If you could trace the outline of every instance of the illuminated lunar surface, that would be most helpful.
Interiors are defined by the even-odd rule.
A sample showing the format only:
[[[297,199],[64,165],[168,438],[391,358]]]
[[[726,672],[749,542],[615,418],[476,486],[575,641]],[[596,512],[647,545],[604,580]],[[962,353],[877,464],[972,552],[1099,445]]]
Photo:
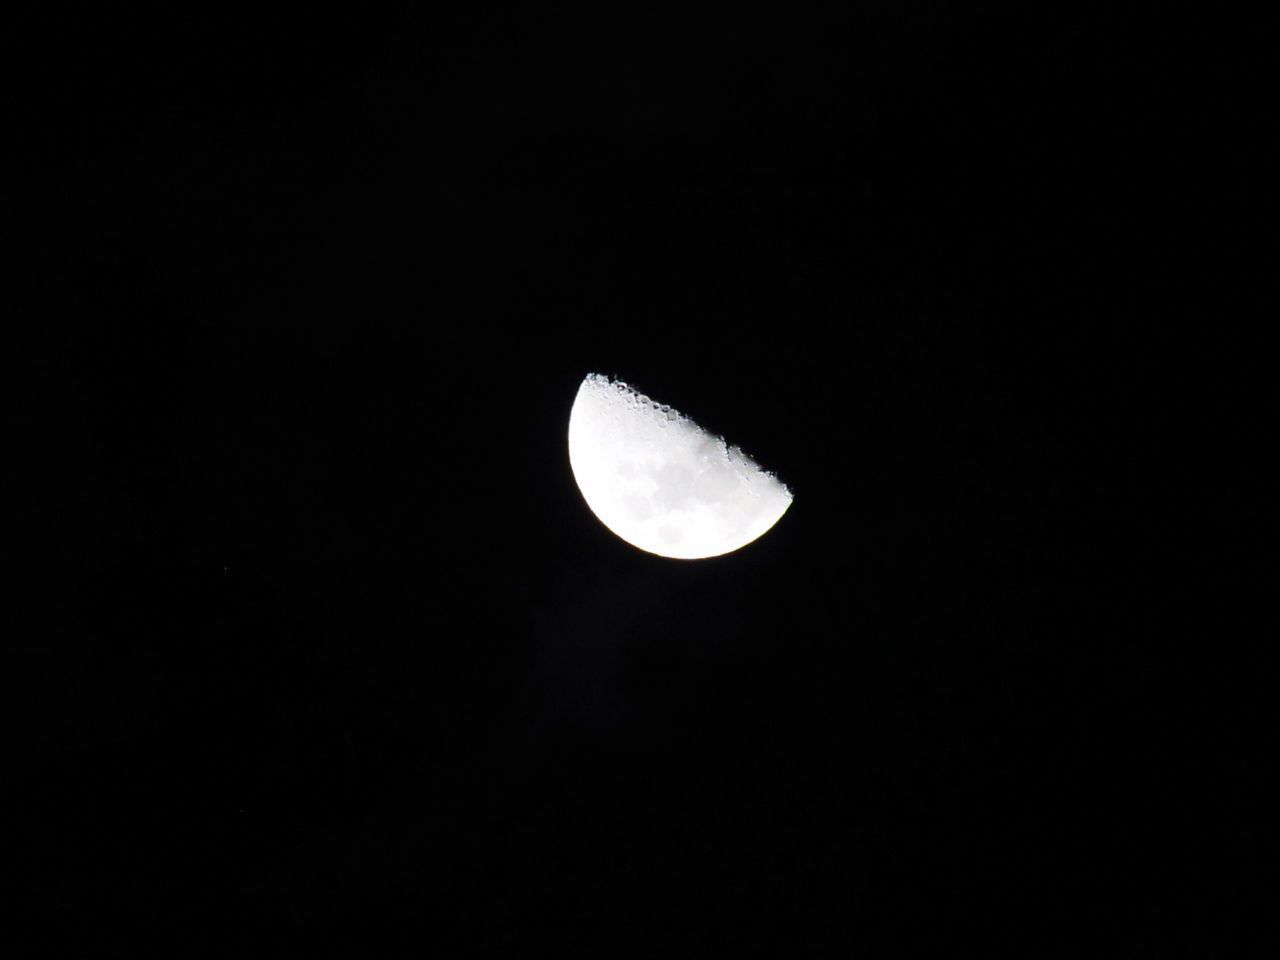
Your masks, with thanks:
[[[633,546],[661,556],[682,559],[708,558],[737,550],[767,532],[787,510],[793,498],[788,488],[744,453],[667,406],[650,399],[625,383],[589,373],[581,384],[570,414],[568,448],[573,475],[590,509],[607,528]]]

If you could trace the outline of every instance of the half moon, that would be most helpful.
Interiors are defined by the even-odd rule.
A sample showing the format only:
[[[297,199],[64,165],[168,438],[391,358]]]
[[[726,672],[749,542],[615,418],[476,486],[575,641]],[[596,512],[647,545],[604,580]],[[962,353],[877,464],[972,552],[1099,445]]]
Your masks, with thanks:
[[[568,454],[575,480],[590,509],[607,528],[634,547],[665,557],[683,559],[707,558],[731,552],[759,538],[779,520],[793,501],[789,489],[745,454],[666,405],[657,403],[622,381],[611,381],[602,375],[588,374],[580,386],[569,417]]]

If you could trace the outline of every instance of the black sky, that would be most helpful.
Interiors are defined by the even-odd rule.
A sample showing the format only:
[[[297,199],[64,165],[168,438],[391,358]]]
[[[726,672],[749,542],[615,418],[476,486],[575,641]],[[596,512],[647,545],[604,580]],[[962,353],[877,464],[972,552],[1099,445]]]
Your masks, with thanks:
[[[12,577],[0,696],[8,727],[3,858],[24,922],[3,928],[22,955],[139,957],[1271,957],[1274,821],[1259,788],[1275,769],[1264,661],[1276,582],[1270,355],[1241,331],[1269,315],[1255,279],[1271,266],[1253,237],[1269,220],[1253,32],[1166,8],[1156,17],[1112,5],[908,2],[749,15],[606,10],[445,13],[413,8],[266,15],[253,4],[44,10],[5,27],[6,156],[0,216],[20,249],[6,259]],[[701,562],[663,561],[622,544],[587,511],[569,473],[564,431],[577,384],[589,370],[620,376],[739,444],[790,485],[796,502],[773,531],[740,553]]]

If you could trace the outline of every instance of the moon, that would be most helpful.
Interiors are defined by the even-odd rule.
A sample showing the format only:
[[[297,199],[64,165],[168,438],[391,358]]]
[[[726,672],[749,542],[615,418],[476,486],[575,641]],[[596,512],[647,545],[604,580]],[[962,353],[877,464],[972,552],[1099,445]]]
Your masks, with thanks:
[[[699,559],[730,553],[759,538],[779,521],[792,502],[791,490],[735,446],[727,446],[723,438],[709,434],[688,417],[645,396],[629,384],[592,373],[583,379],[570,412],[568,436],[569,461],[577,484],[592,513],[615,535],[642,550],[668,558]]]

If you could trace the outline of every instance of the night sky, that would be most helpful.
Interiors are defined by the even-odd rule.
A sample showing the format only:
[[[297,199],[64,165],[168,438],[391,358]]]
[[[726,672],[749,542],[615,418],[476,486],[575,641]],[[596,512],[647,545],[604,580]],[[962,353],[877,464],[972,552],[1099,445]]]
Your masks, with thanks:
[[[0,926],[7,957],[526,958],[734,957],[999,958],[1274,957],[1274,814],[1260,787],[1276,771],[1274,729],[1267,721],[1276,592],[1273,358],[1240,330],[1272,315],[1252,278],[1275,271],[1253,231],[1274,222],[1259,138],[1272,119],[1249,76],[1263,45],[1246,23],[1227,28],[1169,8],[1152,17],[1115,4],[902,1],[710,15],[653,8],[447,12],[417,5],[275,15],[254,4],[49,5],[4,27],[1,223],[20,248],[4,261],[8,591],[0,679],[5,734],[0,862],[20,919]],[[787,483],[796,499],[776,528],[738,553],[703,561],[670,561],[630,548],[590,514],[568,469],[567,413],[586,372],[617,375],[739,445]]]

